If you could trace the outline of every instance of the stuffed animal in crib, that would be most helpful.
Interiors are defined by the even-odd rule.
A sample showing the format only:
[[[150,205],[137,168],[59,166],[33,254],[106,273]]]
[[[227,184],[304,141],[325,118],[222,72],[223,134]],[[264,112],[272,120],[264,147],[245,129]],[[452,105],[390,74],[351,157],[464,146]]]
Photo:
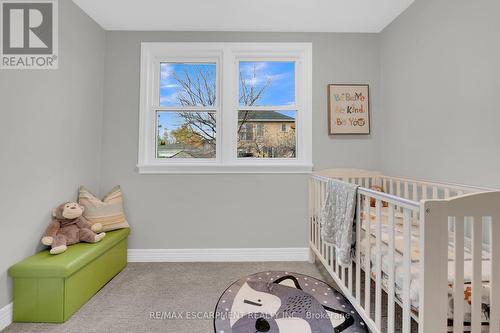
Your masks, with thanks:
[[[99,223],[91,225],[82,215],[85,208],[74,202],[66,202],[54,209],[52,213],[53,216],[52,221],[47,228],[44,235],[41,240],[42,244],[51,247],[50,254],[58,254],[66,251],[68,245],[81,242],[94,243],[98,242],[106,236],[104,232],[99,233],[103,226]]]
[[[376,185],[374,185],[369,188],[378,192],[384,192],[384,191],[383,187]],[[372,207],[376,207],[376,200],[375,198],[371,198],[370,201],[370,206]],[[388,203],[384,201],[382,201],[382,207],[388,207]]]

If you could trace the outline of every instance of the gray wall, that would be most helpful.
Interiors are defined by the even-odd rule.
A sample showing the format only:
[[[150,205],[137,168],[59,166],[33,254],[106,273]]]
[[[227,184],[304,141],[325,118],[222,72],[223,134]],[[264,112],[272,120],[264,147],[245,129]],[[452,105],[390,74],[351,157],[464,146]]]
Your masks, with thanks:
[[[384,129],[380,148],[380,164],[385,172],[394,174],[500,187],[500,111],[497,100],[500,88],[500,63],[499,22],[500,4],[499,0],[480,0],[476,1],[462,0],[417,0],[408,10],[381,33],[381,53],[382,111],[379,119]]]
[[[375,168],[377,137],[380,133],[379,126],[379,52],[377,35],[339,34],[255,33],[230,33],[106,32],[105,97],[102,158],[101,193],[107,192],[114,184],[121,184],[125,195],[126,212],[132,226],[129,248],[169,248],[306,247],[307,175],[140,175],[136,172],[138,136],[140,43],[155,41],[198,41],[257,42],[276,41],[313,42],[313,161],[316,168],[352,166],[363,168]],[[374,125],[372,136],[332,137],[327,136],[326,85],[333,82],[370,84]]]
[[[0,309],[11,301],[11,285],[6,273],[9,266],[41,249],[40,238],[49,221],[51,208],[64,200],[76,200],[78,185],[85,184],[97,191],[99,187],[102,113],[103,76],[105,32],[70,1],[59,1],[59,41],[60,69],[51,71],[43,70],[0,70],[0,160],[1,164],[0,183],[1,240],[0,245]]]

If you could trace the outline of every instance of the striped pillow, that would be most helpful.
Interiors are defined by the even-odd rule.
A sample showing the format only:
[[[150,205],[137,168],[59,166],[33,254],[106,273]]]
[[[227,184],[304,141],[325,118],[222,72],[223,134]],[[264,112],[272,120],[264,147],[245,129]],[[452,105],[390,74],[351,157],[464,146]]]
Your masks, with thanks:
[[[83,216],[92,224],[101,223],[103,227],[102,231],[109,231],[129,227],[129,225],[124,214],[122,194],[120,187],[116,186],[104,197],[102,201],[94,195],[87,189],[85,187],[81,186],[79,190],[79,204],[83,206],[84,208]]]

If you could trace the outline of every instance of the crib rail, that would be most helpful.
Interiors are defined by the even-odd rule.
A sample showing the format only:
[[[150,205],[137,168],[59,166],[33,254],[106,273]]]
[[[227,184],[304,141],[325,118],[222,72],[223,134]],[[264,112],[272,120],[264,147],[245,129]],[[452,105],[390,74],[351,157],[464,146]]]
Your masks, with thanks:
[[[419,180],[402,177],[395,177],[382,175],[375,180],[376,185],[381,186],[385,192],[401,197],[415,201],[430,199],[444,199],[465,194],[472,193],[495,191],[495,189],[484,187],[439,182],[423,180]]]

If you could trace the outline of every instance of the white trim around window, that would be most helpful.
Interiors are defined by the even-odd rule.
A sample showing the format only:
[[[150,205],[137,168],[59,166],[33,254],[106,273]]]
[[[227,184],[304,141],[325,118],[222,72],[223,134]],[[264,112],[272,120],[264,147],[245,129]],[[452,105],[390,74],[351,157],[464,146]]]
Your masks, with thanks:
[[[138,171],[142,174],[160,174],[164,173],[185,174],[234,173],[311,173],[312,167],[312,43],[158,43],[141,43],[140,106],[138,160]],[[294,158],[238,158],[237,153],[237,134],[239,102],[239,61],[293,61],[295,65],[295,105],[275,107],[256,106],[243,108],[257,111],[262,110],[296,110],[296,152]],[[216,157],[212,159],[196,158],[162,159],[157,157],[157,112],[171,109],[182,110],[183,107],[161,107],[159,102],[160,80],[160,63],[207,63],[216,64],[216,103],[211,107],[186,107],[186,110],[215,111],[216,125]]]

